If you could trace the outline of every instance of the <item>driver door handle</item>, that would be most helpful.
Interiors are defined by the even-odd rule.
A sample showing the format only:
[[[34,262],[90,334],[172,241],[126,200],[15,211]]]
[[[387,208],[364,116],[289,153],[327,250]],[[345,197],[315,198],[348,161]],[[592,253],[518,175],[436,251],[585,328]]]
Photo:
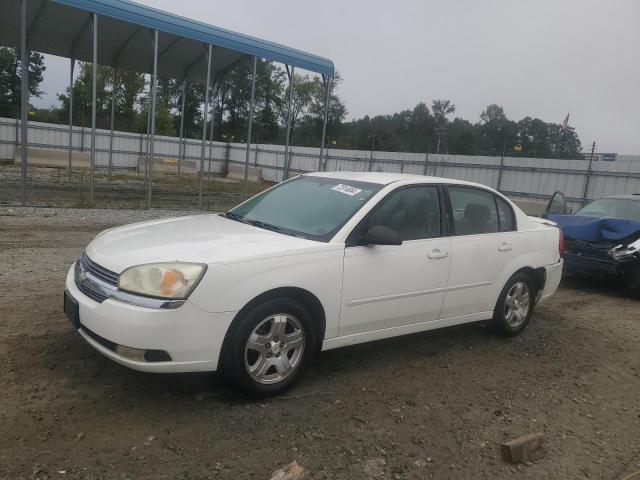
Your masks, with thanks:
[[[502,242],[497,247],[499,251],[510,251],[514,248],[512,244],[507,242]]]
[[[428,258],[431,259],[440,259],[448,257],[448,252],[443,250],[437,249],[435,249],[428,253]]]

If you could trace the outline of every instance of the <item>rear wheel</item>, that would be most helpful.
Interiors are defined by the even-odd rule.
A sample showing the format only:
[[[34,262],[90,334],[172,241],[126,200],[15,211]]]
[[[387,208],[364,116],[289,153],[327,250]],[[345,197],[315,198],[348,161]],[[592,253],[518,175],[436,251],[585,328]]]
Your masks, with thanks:
[[[536,291],[534,284],[530,276],[525,273],[517,273],[510,278],[503,289],[496,305],[493,318],[491,324],[495,331],[506,336],[512,336],[521,332],[528,324],[532,315],[535,303]]]
[[[273,299],[255,307],[240,318],[229,333],[224,350],[223,369],[225,378],[238,388],[250,394],[260,396],[277,395],[287,390],[297,382],[310,362],[317,348],[317,338],[310,315],[304,305],[297,301],[289,299]]]

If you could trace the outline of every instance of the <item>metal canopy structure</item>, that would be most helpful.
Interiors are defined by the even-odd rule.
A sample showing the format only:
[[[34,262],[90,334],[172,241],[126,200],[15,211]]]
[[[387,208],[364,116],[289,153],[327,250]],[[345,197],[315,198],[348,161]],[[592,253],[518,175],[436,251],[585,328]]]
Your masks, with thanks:
[[[149,30],[160,31],[158,75],[162,77],[181,79],[187,76],[190,80],[202,83],[206,81],[207,57],[202,45],[211,45],[215,48],[216,65],[211,69],[214,78],[247,55],[266,59],[329,76],[334,76],[334,65],[330,60],[271,42],[262,40],[174,15],[125,0],[28,0],[27,11],[28,49],[40,52],[89,62],[93,60],[90,14],[95,13],[100,17],[98,54],[99,64],[151,74],[153,69],[153,47]],[[20,47],[20,3],[15,0],[1,0],[2,12],[0,19],[0,44],[16,47]]]
[[[243,60],[249,60],[252,67],[252,84],[255,89],[255,67],[257,57],[281,63],[292,69],[289,78],[291,91],[294,79],[292,74],[295,67],[322,75],[326,90],[326,97],[321,150],[318,167],[324,169],[323,154],[331,85],[335,70],[330,60],[295,49],[202,23],[125,0],[0,0],[2,11],[0,18],[0,44],[20,48],[22,65],[26,65],[29,50],[70,58],[70,84],[72,84],[74,64],[78,60],[151,75],[151,106],[149,118],[149,148],[147,206],[151,205],[151,191],[153,171],[153,144],[155,117],[156,86],[158,76],[183,81],[183,108],[187,82],[196,82],[208,86],[204,109],[203,145],[200,166],[200,188],[199,203],[201,203],[204,150],[206,139],[206,114],[209,104],[209,85]],[[22,154],[23,204],[26,200],[28,97],[27,88],[22,88]],[[93,78],[91,171],[89,204],[93,201],[95,154],[96,81],[94,68]],[[69,176],[72,170],[72,156],[71,133],[73,122],[72,102],[70,102],[69,123]],[[285,156],[289,156],[289,115],[286,123],[287,141]],[[247,150],[251,147],[251,114],[248,127]],[[23,87],[27,85],[27,71],[22,71]],[[114,110],[112,101],[111,131],[114,124]],[[111,175],[111,159],[113,144],[111,140],[109,169]],[[180,139],[184,135],[181,120]],[[254,99],[252,95],[251,109],[253,113]]]

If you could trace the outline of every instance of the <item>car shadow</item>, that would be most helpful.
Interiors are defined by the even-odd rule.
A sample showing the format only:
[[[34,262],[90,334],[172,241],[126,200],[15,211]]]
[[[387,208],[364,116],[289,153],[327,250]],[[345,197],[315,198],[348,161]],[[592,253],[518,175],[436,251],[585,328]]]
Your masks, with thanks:
[[[612,280],[574,274],[568,274],[564,273],[560,287],[569,289],[580,290],[588,293],[599,294],[603,294],[623,299],[640,300],[640,293],[633,292],[628,286],[622,283]]]
[[[57,349],[52,346],[46,349],[50,357],[48,361],[58,365],[56,375],[62,375],[73,390],[81,391],[91,397],[96,396],[115,405],[122,404],[130,406],[159,405],[169,408],[187,408],[205,400],[204,404],[237,405],[259,404],[267,401],[245,395],[230,388],[223,383],[217,373],[190,373],[154,374],[134,371],[103,357],[71,330],[59,340]],[[397,337],[321,352],[297,386],[281,398],[292,398],[327,386],[329,377],[334,386],[344,378],[342,389],[354,379],[360,376],[378,375],[389,376],[390,383],[398,371],[413,365],[428,363],[432,366],[446,368],[458,360],[458,353],[485,346],[508,341],[492,333],[483,322],[468,324]]]

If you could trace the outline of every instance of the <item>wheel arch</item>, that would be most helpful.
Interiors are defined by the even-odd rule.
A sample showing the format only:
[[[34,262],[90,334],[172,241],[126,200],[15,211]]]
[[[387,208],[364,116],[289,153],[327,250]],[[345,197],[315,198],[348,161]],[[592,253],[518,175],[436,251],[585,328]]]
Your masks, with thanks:
[[[258,295],[244,305],[235,316],[226,332],[221,351],[219,364],[223,366],[225,355],[225,350],[229,343],[228,340],[236,325],[245,314],[258,305],[266,301],[274,299],[291,299],[296,300],[303,304],[309,311],[314,321],[318,343],[317,348],[320,349],[325,336],[326,326],[326,316],[324,307],[316,295],[305,289],[298,287],[278,287],[264,292]]]
[[[544,267],[537,268],[529,267],[523,267],[512,274],[510,278],[519,273],[524,273],[528,275],[532,280],[536,289],[536,294],[537,294],[543,291],[545,286],[546,280],[546,271]]]

